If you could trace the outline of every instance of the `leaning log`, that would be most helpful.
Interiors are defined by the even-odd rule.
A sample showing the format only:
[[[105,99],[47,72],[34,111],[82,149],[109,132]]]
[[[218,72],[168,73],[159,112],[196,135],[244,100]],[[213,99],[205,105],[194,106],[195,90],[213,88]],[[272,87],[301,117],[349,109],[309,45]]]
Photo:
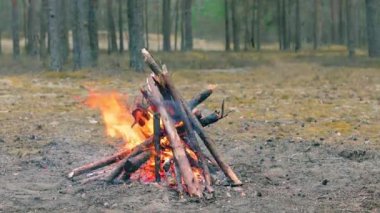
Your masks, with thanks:
[[[181,101],[181,104],[185,110],[195,130],[202,140],[210,152],[217,162],[221,169],[228,178],[232,181],[233,185],[237,186],[242,185],[242,183],[229,165],[224,162],[221,156],[217,151],[214,145],[214,142],[203,129],[200,123],[193,114],[191,110],[179,95],[174,86],[171,82],[170,77],[167,72],[165,74],[147,50],[143,49],[142,53],[146,62],[155,74],[160,81],[159,82],[162,86],[166,86],[174,96],[178,96]],[[212,178],[210,177],[206,177],[205,175],[206,182]]]
[[[124,172],[121,178],[119,179],[123,180],[127,180],[129,179],[131,174],[138,170],[150,157],[152,153],[149,151],[145,151],[143,152],[130,158],[124,163],[123,168]]]
[[[158,113],[154,113],[153,120],[154,134],[153,138],[155,150],[155,174],[156,182],[160,182],[160,178],[161,179],[159,171],[160,171],[160,160],[161,156],[160,141],[160,116]]]
[[[159,96],[159,93],[153,93],[156,95],[149,94],[147,90],[142,89],[141,91],[145,99],[157,108],[157,110],[160,114],[166,131],[167,136],[170,142],[176,162],[178,162],[180,171],[188,190],[190,196],[194,195],[202,198],[202,193],[200,192],[199,187],[198,180],[194,176],[191,169],[190,164],[186,156],[185,150],[180,138],[174,125],[174,122],[163,104],[162,96]],[[158,89],[154,87],[151,90]]]
[[[113,155],[109,157],[104,158],[98,161],[90,163],[74,169],[69,173],[68,173],[67,177],[71,179],[76,176],[95,170],[114,163],[124,158],[134,151],[132,150],[124,150],[120,152]],[[153,141],[153,137],[147,138],[144,142],[139,145],[141,148],[146,146],[152,143]]]
[[[212,94],[213,90],[214,89],[211,88],[207,89],[198,94],[191,99],[187,104],[191,110],[192,109],[193,109],[204,101]]]

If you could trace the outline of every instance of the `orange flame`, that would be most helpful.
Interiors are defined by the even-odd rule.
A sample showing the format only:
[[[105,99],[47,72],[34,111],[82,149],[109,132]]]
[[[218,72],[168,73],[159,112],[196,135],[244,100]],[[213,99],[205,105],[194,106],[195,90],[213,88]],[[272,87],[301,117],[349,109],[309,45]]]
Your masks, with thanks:
[[[151,135],[153,132],[153,126],[152,122],[147,122],[147,124],[142,127],[138,125],[134,125],[135,119],[129,110],[126,106],[126,97],[119,93],[115,92],[108,92],[106,93],[91,93],[85,102],[88,106],[92,108],[96,108],[100,109],[106,129],[107,135],[114,138],[122,138],[125,142],[126,148],[131,149],[145,140],[147,134]]]

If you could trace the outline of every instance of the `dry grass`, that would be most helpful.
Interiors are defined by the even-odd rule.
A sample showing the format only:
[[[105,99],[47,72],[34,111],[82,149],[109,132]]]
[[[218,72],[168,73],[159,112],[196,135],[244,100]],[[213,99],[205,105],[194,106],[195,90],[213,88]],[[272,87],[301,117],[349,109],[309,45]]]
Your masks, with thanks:
[[[308,52],[297,54],[268,51],[261,53],[240,53],[200,52],[186,53],[157,53],[156,56],[168,65],[179,88],[188,99],[209,84],[218,84],[217,89],[212,97],[202,106],[213,110],[219,108],[222,100],[226,100],[227,109],[234,112],[215,126],[217,131],[229,132],[232,139],[243,139],[258,138],[263,141],[272,138],[299,141],[323,141],[327,143],[364,143],[379,147],[380,143],[380,94],[380,70],[379,61],[359,57],[354,61],[346,60],[343,52],[328,52],[312,54]],[[45,132],[46,138],[54,137],[54,129],[61,125],[79,125],[91,118],[99,119],[97,112],[86,109],[79,102],[86,94],[87,88],[102,90],[117,90],[127,93],[131,96],[138,95],[138,88],[144,84],[145,73],[135,73],[127,69],[128,61],[125,56],[103,56],[100,61],[101,66],[95,69],[88,69],[75,72],[63,72],[59,73],[45,71],[35,60],[21,59],[17,63],[4,57],[2,62],[0,88],[0,121],[1,125],[0,136],[9,145],[9,152],[24,155],[38,152],[38,145],[31,148],[27,145],[20,147],[14,147],[10,144],[21,135],[34,135],[36,125],[48,126],[49,131]],[[93,135],[89,134],[80,140],[89,140]],[[28,72],[28,67],[32,67],[34,72]]]

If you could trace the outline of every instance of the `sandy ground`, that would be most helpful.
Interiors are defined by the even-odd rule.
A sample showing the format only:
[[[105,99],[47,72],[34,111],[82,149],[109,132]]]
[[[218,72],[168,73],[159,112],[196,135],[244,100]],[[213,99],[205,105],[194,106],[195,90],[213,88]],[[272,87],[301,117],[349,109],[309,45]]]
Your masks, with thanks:
[[[2,74],[0,82],[0,212],[123,212],[127,211],[148,212],[305,212],[378,212],[380,208],[380,123],[379,112],[380,69],[375,67],[369,68],[346,66],[330,66],[317,62],[303,62],[307,59],[286,59],[280,57],[251,68],[200,70],[182,70],[172,73],[178,87],[188,98],[209,84],[218,84],[218,89],[202,107],[212,109],[218,108],[223,97],[232,114],[206,130],[217,140],[217,146],[244,183],[243,192],[226,186],[216,186],[216,198],[211,200],[179,199],[174,191],[152,184],[145,185],[135,182],[128,185],[109,185],[99,182],[82,185],[65,178],[65,174],[71,169],[114,152],[118,148],[105,136],[99,113],[82,105],[80,101],[87,93],[86,88],[91,87],[100,90],[118,90],[135,96],[143,83],[145,74],[121,73],[101,73],[85,71],[61,74],[46,72],[36,72],[16,75]]]

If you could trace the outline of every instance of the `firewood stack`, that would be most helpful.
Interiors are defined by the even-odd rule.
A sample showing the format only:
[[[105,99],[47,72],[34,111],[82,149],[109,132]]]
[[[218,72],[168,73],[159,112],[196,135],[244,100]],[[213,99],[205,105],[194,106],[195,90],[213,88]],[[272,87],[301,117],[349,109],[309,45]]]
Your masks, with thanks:
[[[147,50],[143,48],[142,53],[146,63],[153,72],[147,79],[147,85],[140,90],[149,107],[140,107],[131,114],[142,114],[144,118],[153,123],[154,133],[143,142],[130,149],[124,150],[104,159],[82,166],[73,170],[68,174],[68,178],[72,179],[77,176],[87,173],[86,178],[82,179],[80,183],[86,183],[95,180],[102,180],[111,183],[118,183],[129,180],[132,174],[141,168],[149,159],[153,158],[154,166],[155,181],[160,182],[162,178],[166,178],[170,175],[175,178],[175,188],[180,193],[186,192],[191,196],[202,197],[205,192],[211,193],[214,191],[212,187],[213,183],[212,177],[210,173],[210,167],[218,167],[225,175],[233,186],[240,186],[242,183],[229,165],[225,163],[220,153],[216,150],[215,143],[209,135],[205,132],[204,127],[216,122],[226,116],[224,112],[224,103],[223,101],[221,111],[212,113],[204,117],[195,107],[209,97],[213,90],[209,89],[205,90],[188,102],[185,102],[178,90],[176,89],[165,65],[161,66],[157,63]],[[162,154],[164,150],[170,150],[173,158],[169,161],[163,161]],[[206,155],[202,150],[198,140],[200,140],[205,145],[211,156]],[[144,125],[145,121],[140,121],[137,115],[136,120],[136,125]],[[166,138],[167,144],[163,138]],[[172,103],[168,107],[168,103]]]

